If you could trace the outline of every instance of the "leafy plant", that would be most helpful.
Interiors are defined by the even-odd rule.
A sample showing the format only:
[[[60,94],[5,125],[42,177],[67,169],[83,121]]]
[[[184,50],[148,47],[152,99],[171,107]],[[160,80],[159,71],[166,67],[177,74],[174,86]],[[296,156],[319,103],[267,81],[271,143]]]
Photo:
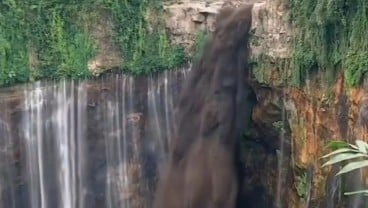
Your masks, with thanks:
[[[345,165],[344,165],[340,171],[335,175],[345,174],[355,170],[363,168],[368,167],[368,144],[365,142],[360,140],[356,140],[355,145],[344,142],[338,141],[332,142],[328,145],[336,150],[328,154],[323,156],[322,158],[329,158],[329,160],[322,165],[322,167],[329,166],[335,164],[350,161]],[[360,191],[348,192],[344,195],[363,194],[368,197],[368,190],[358,190]]]

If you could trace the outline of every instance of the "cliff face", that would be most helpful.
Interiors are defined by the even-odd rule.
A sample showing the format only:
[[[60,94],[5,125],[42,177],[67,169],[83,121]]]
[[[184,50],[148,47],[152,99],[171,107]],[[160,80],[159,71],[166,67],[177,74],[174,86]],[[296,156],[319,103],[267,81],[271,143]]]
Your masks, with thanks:
[[[306,203],[312,207],[338,207],[337,194],[330,190],[337,186],[332,172],[328,169],[321,169],[322,161],[318,159],[328,151],[326,147],[327,142],[331,140],[347,140],[362,139],[367,140],[368,134],[359,126],[360,112],[366,107],[367,93],[363,87],[350,88],[346,86],[343,74],[338,75],[336,81],[330,84],[325,83],[321,74],[317,72],[309,76],[304,87],[295,87],[290,84],[292,67],[290,63],[292,52],[292,37],[294,29],[289,26],[288,19],[288,9],[283,0],[240,0],[234,1],[216,0],[206,1],[177,0],[164,4],[166,27],[170,32],[172,41],[185,46],[188,51],[192,51],[195,44],[195,38],[199,30],[213,31],[215,27],[215,17],[219,9],[228,4],[235,6],[245,3],[254,3],[252,14],[251,63],[253,70],[252,84],[258,101],[252,114],[253,126],[245,131],[244,150],[241,155],[244,175],[243,192],[246,201],[263,202],[264,205],[254,204],[255,207],[268,207],[275,203],[283,207],[301,207]],[[89,32],[95,40],[97,49],[95,57],[90,60],[88,67],[95,74],[99,74],[109,69],[119,68],[124,61],[112,38],[113,28],[112,22],[108,16],[101,16],[100,21],[92,25]],[[37,54],[31,49],[29,62],[32,67],[37,68]],[[359,203],[354,201],[348,203]]]
[[[253,71],[254,88],[257,95],[258,103],[253,112],[253,127],[250,131],[250,139],[264,149],[260,151],[253,147],[252,151],[256,151],[258,155],[258,160],[245,152],[244,156],[246,168],[255,175],[260,175],[259,179],[249,178],[246,185],[255,187],[259,185],[266,187],[276,201],[280,192],[284,199],[286,193],[291,200],[286,201],[287,207],[300,207],[305,203],[317,207],[338,207],[338,202],[334,199],[337,195],[330,191],[334,179],[331,171],[327,168],[322,169],[320,157],[329,151],[326,147],[329,140],[342,140],[353,141],[357,139],[367,139],[367,134],[359,125],[359,113],[364,106],[364,99],[367,95],[362,87],[352,88],[346,86],[343,74],[339,74],[335,82],[328,84],[323,80],[323,76],[317,72],[309,77],[303,87],[296,87],[290,84],[292,67],[290,63],[291,57],[292,35],[293,31],[288,22],[288,7],[281,1],[262,0],[258,1],[234,1],[228,2],[219,0],[207,2],[201,1],[176,1],[166,5],[165,10],[167,14],[167,27],[171,32],[173,41],[183,44],[190,49],[194,44],[194,38],[198,30],[214,31],[214,19],[218,9],[227,4],[238,5],[242,3],[254,3],[252,28],[251,55],[254,64]],[[281,152],[289,165],[284,165],[288,170],[283,173],[282,177],[291,177],[282,182],[291,185],[292,190],[285,192],[280,191],[276,172],[272,171],[272,167],[277,169],[274,151]],[[270,165],[256,168],[257,164]],[[245,149],[249,148],[246,142]],[[267,146],[272,151],[267,151]],[[279,128],[283,129],[280,134]]]

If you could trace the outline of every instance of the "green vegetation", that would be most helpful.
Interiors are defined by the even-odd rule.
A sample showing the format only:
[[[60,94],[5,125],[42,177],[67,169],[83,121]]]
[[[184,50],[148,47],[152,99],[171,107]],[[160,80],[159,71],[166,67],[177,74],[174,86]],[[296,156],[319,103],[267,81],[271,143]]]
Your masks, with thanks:
[[[104,0],[106,7],[112,12],[115,22],[117,34],[115,36],[123,55],[125,63],[123,67],[124,71],[134,74],[145,74],[166,69],[172,69],[181,65],[186,61],[186,55],[183,47],[176,45],[171,45],[167,34],[165,28],[160,1],[156,0],[143,0],[139,1],[135,0],[118,1],[112,0]]]
[[[323,159],[328,158],[330,159],[324,163],[322,167],[329,166],[335,164],[347,162],[342,168],[336,175],[340,175],[348,173],[359,169],[368,167],[368,144],[365,142],[360,140],[356,140],[355,145],[340,141],[335,141],[330,143],[329,145],[334,151],[322,157]],[[368,197],[368,190],[359,190],[357,191],[344,193],[346,195],[362,194]]]
[[[273,82],[274,84],[278,84],[283,85],[287,84],[289,79],[290,79],[290,74],[289,76],[288,71],[290,68],[290,59],[286,58],[276,58],[268,56],[267,54],[261,53],[259,56],[251,57],[250,56],[249,65],[252,68],[253,74],[256,80],[260,83],[268,83]],[[281,75],[276,79],[268,79],[272,77],[273,77],[272,74],[276,74]]]
[[[183,64],[186,60],[186,56],[182,47],[172,45],[165,30],[161,13],[162,9],[158,0],[144,0],[140,1],[132,0],[119,1],[111,0],[26,0],[2,0],[0,4],[0,86],[40,79],[79,78],[85,78],[91,75],[87,68],[87,62],[95,54],[95,45],[87,30],[101,14],[106,14],[112,15],[116,33],[114,37],[124,57],[124,64],[121,68],[126,72],[134,74],[144,74],[169,69],[173,69]]]
[[[307,196],[307,190],[308,192],[307,187],[308,189],[307,184],[307,174],[305,173],[300,176],[296,176],[296,188],[298,196],[302,199],[305,200]]]
[[[283,132],[285,128],[284,125],[284,121],[280,120],[282,121],[277,121],[272,123],[273,126],[277,131],[282,133]]]
[[[70,5],[56,1],[36,0],[23,1],[17,0],[5,0],[0,2],[0,86],[29,81],[44,78],[83,78],[88,76],[87,61],[93,54],[94,50],[93,44],[83,28],[77,26],[74,17],[81,13],[87,14],[90,7],[85,7],[84,3]]]
[[[209,39],[209,35],[207,31],[203,30],[199,30],[196,35],[195,40],[194,51],[192,57],[192,61],[195,62],[199,61],[200,58],[203,52],[205,45]]]
[[[368,29],[368,1],[364,0],[289,0],[290,9],[290,20],[295,32],[292,62],[293,76],[294,84],[301,85],[309,73],[314,70],[317,70],[324,73],[326,79],[330,81],[334,79],[337,71],[343,69],[345,75],[346,81],[349,86],[355,86],[360,84],[365,74],[368,70],[368,40],[365,33]]]

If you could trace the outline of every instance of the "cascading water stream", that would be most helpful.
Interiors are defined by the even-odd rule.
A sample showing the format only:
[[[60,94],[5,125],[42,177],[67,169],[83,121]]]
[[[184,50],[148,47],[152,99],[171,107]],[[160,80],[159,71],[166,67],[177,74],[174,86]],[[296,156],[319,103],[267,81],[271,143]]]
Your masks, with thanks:
[[[75,89],[74,82],[68,83],[64,81],[49,88],[41,87],[39,82],[31,90],[25,89],[25,112],[23,112],[22,121],[25,149],[25,164],[27,168],[27,176],[31,207],[44,208],[49,207],[58,199],[60,207],[83,207],[83,180],[84,173],[83,162],[84,158],[83,149],[84,131],[86,102],[86,95],[82,84]],[[56,185],[59,190],[54,190]]]
[[[288,111],[291,106],[289,104],[287,99],[288,93],[286,89],[289,83],[287,82],[288,78],[288,70],[291,64],[287,61],[283,61],[285,62],[280,62],[279,68],[281,71],[282,79],[284,87],[282,89],[282,94],[280,100],[282,106],[281,109],[281,128],[279,134],[279,149],[276,151],[277,155],[277,163],[278,161],[277,168],[278,166],[277,175],[276,196],[276,200],[275,207],[280,208],[287,206],[287,203],[283,197],[287,194],[287,189],[286,187],[290,176],[290,162],[293,162],[292,144],[293,142],[288,140],[291,138],[287,134],[289,126],[288,115]]]
[[[160,75],[155,75],[148,79],[113,74],[96,81],[63,81],[55,83],[37,83],[14,89],[10,89],[1,95],[0,109],[1,155],[6,156],[0,164],[4,171],[0,171],[0,207],[13,208],[109,208],[120,207],[124,208],[149,207],[159,167],[164,160],[168,143],[174,127],[173,109],[181,82],[188,69],[174,71],[168,71]]]
[[[41,119],[42,115],[41,108],[45,105],[44,101],[44,93],[40,88],[39,83],[37,83],[34,90],[26,93],[25,106],[28,111],[24,118],[24,135],[26,146],[26,152],[28,174],[28,179],[30,183],[30,189],[31,207],[39,207],[44,208],[47,204],[46,200],[47,196],[45,190],[44,176],[43,159],[43,133],[41,127]]]

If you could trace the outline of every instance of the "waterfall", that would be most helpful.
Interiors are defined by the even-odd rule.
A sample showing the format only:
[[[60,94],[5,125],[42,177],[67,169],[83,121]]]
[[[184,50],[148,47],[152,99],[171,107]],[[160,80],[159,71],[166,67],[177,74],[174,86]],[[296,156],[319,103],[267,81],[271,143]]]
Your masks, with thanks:
[[[181,83],[189,69],[168,71],[158,75],[153,75],[148,78],[111,74],[97,80],[48,82],[39,82],[20,87],[5,89],[0,92],[0,155],[3,159],[0,163],[0,207],[13,208],[111,208],[120,207],[124,208],[149,207],[152,200],[152,195],[157,179],[157,172],[160,166],[166,159],[166,154],[175,123],[174,114],[174,107]]]

